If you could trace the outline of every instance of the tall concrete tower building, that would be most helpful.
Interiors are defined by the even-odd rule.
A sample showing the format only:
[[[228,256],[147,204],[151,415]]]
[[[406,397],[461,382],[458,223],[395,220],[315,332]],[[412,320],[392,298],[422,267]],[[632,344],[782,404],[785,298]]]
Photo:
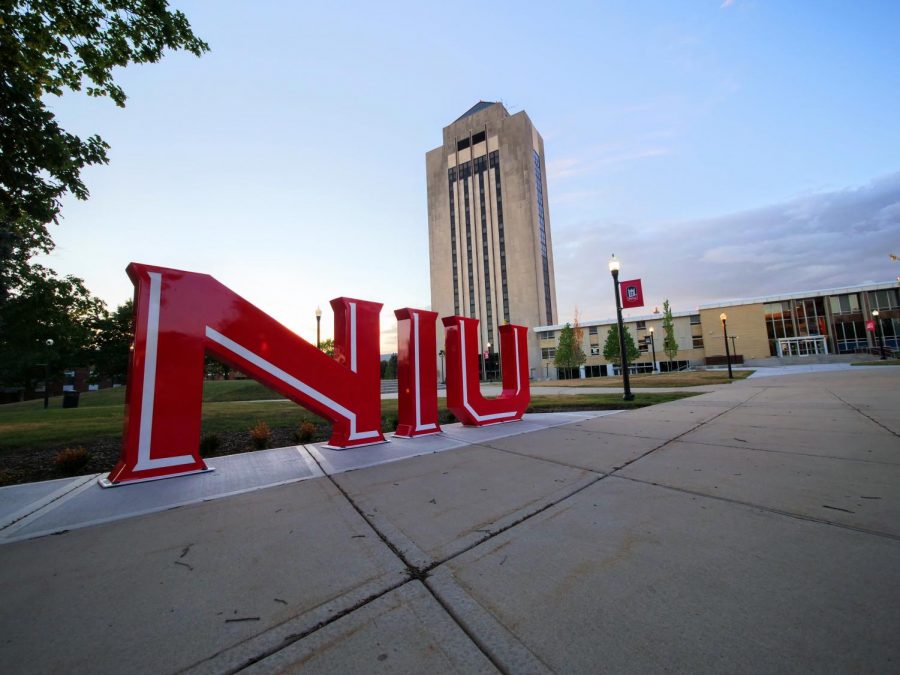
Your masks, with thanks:
[[[543,140],[524,111],[511,115],[501,103],[480,101],[443,130],[443,144],[426,154],[431,294],[432,308],[442,316],[461,315],[480,319],[480,348],[496,354],[499,340],[498,326],[506,322],[527,326],[554,325],[558,322]],[[535,334],[529,333],[529,359],[533,377],[539,377],[540,352]]]

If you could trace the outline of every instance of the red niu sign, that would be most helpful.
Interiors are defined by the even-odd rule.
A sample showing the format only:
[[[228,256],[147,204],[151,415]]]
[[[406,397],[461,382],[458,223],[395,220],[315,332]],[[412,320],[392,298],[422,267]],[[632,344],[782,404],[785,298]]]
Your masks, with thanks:
[[[620,282],[621,294],[621,303],[623,309],[642,307],[644,306],[641,282],[640,278],[635,280],[626,281]]]
[[[332,423],[331,447],[345,448],[385,442],[381,428],[379,303],[343,297],[330,301],[335,314],[333,359],[208,275],[133,263],[126,270],[135,286],[135,335],[128,376],[125,426],[121,458],[106,480],[108,485],[154,479],[208,470],[199,453],[205,354],[214,356]],[[485,400],[480,393],[479,374],[478,320],[455,316],[446,318],[447,406],[463,424],[478,426],[521,419],[530,401],[526,332],[525,326],[499,326],[503,388],[500,397]],[[410,437],[438,433],[436,312],[406,308],[394,311],[398,322],[398,436]]]

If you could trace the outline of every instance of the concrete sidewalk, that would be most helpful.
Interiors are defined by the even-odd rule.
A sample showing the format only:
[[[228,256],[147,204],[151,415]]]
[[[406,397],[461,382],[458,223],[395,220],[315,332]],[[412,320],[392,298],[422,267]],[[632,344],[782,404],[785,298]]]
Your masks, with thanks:
[[[0,672],[385,672],[860,672],[897,672],[900,659],[900,368],[875,368],[745,380],[698,397],[505,437],[498,435],[442,452],[320,477],[0,546]]]

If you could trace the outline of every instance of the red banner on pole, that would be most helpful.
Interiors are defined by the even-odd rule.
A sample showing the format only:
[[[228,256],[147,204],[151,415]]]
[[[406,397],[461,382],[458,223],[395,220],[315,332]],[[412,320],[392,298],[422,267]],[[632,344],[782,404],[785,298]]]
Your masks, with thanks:
[[[874,320],[867,320],[866,323],[866,330],[870,332],[875,332],[875,324]]]
[[[625,309],[643,307],[644,305],[641,282],[640,278],[633,280],[620,282],[622,308]]]

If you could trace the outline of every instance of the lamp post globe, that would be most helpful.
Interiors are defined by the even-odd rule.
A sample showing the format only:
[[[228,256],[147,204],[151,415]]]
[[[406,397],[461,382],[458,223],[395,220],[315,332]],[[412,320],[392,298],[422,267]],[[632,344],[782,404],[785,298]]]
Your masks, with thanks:
[[[625,343],[619,280],[620,261],[613,254],[608,262],[608,266],[613,278],[614,292],[617,315],[617,322],[619,338],[620,356],[624,393],[623,400],[627,401],[631,401],[635,398],[631,391],[628,365],[628,361]]]
[[[610,271],[612,272],[614,276],[617,276],[620,269],[620,261],[616,258],[614,254],[613,254],[608,262],[608,266]]]
[[[726,313],[722,312],[719,317],[722,322],[725,345],[727,366],[729,379],[733,379],[733,375],[731,362],[731,358],[728,341],[727,326],[727,317]]]

